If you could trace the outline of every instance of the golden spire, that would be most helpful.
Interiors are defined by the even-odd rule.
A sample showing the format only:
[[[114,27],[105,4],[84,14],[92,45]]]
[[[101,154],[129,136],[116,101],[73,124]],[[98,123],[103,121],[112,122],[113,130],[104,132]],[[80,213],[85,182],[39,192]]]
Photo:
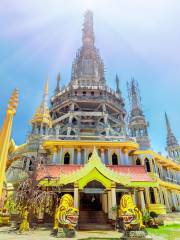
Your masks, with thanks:
[[[47,80],[44,87],[44,92],[42,101],[40,105],[36,110],[35,114],[32,119],[31,122],[31,124],[38,123],[44,123],[48,125],[48,127],[51,127],[52,126],[52,122],[51,117],[49,112],[48,103],[48,80]]]
[[[9,102],[6,110],[6,114],[2,127],[0,137],[0,199],[2,196],[3,185],[5,178],[5,172],[7,161],[8,152],[11,135],[13,118],[16,112],[17,107],[18,103],[18,99],[19,93],[17,89],[15,89],[12,94],[9,100]]]

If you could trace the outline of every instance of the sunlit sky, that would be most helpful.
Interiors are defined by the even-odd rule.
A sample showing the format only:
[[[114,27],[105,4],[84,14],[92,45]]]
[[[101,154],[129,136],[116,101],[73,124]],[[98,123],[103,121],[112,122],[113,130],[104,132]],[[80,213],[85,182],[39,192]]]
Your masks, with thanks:
[[[118,73],[121,83],[121,89],[126,102],[126,111],[129,107],[127,96],[126,82],[133,76],[139,82],[144,112],[150,125],[149,132],[153,150],[164,152],[166,141],[166,131],[163,111],[167,111],[174,132],[177,138],[180,139],[180,130],[179,126],[180,118],[180,28],[180,0],[174,0],[88,0],[33,0],[29,1],[19,0],[0,0],[0,106],[0,123],[2,124],[8,99],[13,89],[17,87],[20,92],[19,106],[13,124],[13,137],[17,145],[24,142],[30,129],[29,122],[41,100],[44,82],[50,75],[49,87],[51,97],[56,84],[56,76],[59,71],[62,77],[62,84],[67,85],[70,79],[72,62],[77,50],[81,45],[81,33],[84,13],[88,8],[94,12],[94,29],[97,49],[98,47],[106,68],[106,78],[109,86],[115,87],[114,74]]]

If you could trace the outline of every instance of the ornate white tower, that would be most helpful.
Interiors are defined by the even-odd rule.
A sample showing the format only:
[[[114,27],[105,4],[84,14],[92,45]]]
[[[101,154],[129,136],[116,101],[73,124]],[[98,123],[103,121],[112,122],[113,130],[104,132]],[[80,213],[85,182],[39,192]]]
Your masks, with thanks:
[[[167,132],[167,141],[166,139],[167,143],[166,150],[168,151],[168,155],[176,161],[179,161],[180,159],[180,147],[176,138],[174,134],[173,133],[168,117],[166,111],[165,113],[165,117]]]
[[[137,81],[136,82],[134,78],[132,78],[130,83],[128,85],[128,92],[131,110],[130,109],[130,114],[128,124],[128,126],[130,134],[131,137],[135,137],[140,146],[140,148],[145,149],[150,148],[150,142],[147,129],[148,128],[148,124],[145,118],[142,108],[141,103],[141,99],[139,91],[139,89]]]

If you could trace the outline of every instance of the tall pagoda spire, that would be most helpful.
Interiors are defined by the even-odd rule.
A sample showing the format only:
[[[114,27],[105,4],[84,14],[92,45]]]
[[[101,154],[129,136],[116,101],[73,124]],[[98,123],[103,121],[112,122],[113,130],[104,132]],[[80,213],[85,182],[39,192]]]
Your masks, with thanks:
[[[128,126],[129,128],[131,137],[135,137],[141,148],[145,149],[150,147],[150,141],[148,136],[147,127],[148,129],[148,124],[145,119],[141,104],[141,100],[139,88],[137,81],[133,78],[132,77],[130,84],[128,84],[128,93],[130,104],[130,113]]]
[[[168,118],[166,111],[165,113],[165,117],[167,132],[167,147],[174,147],[178,146],[178,142],[174,134],[173,134],[169,119]]]
[[[82,47],[78,50],[75,58],[72,65],[71,81],[70,85],[75,86],[79,85],[84,87],[89,86],[100,86],[105,85],[104,69],[104,65],[102,60],[99,54],[99,51],[94,45],[95,40],[93,28],[93,14],[91,11],[87,10],[85,13],[84,17],[84,21],[82,31]]]
[[[89,10],[87,10],[84,17],[83,31],[82,38],[83,46],[86,47],[90,48],[94,47],[94,40],[93,23],[93,13]]]

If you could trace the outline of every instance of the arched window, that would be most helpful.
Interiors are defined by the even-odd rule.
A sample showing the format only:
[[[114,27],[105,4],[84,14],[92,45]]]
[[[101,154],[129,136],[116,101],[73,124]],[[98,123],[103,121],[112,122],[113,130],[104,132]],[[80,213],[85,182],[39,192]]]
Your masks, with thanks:
[[[151,186],[149,190],[150,196],[150,202],[153,204],[155,204],[155,198],[154,191],[152,187]]]
[[[146,158],[144,161],[146,168],[146,170],[147,172],[151,172],[149,159]]]
[[[112,165],[118,165],[118,157],[116,153],[113,153],[112,156]]]
[[[29,171],[32,171],[33,169],[33,164],[31,158],[29,161]]]
[[[136,165],[141,165],[141,163],[140,159],[137,159],[136,161]]]
[[[70,164],[70,155],[67,151],[64,156],[64,164]]]
[[[92,152],[88,154],[88,161],[89,159],[92,155]]]

